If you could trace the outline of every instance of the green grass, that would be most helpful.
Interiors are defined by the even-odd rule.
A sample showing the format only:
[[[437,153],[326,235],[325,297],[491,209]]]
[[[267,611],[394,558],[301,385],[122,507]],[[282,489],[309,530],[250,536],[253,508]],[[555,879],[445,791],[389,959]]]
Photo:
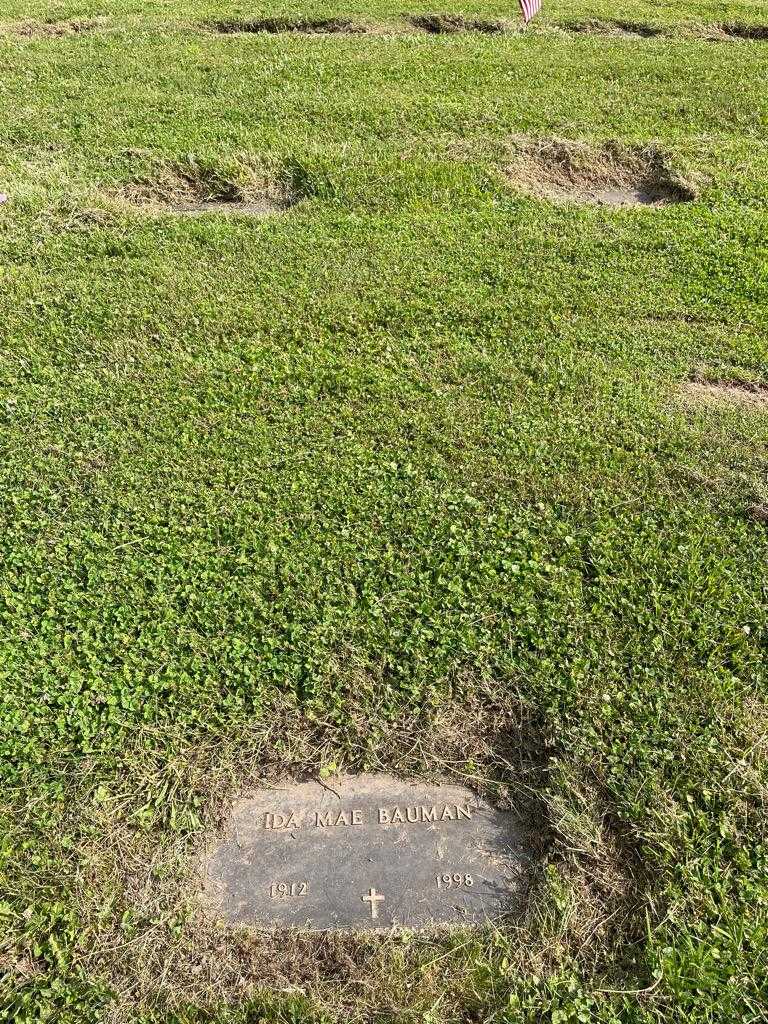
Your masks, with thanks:
[[[505,35],[218,35],[199,28],[206,18],[347,16],[376,23],[436,7],[376,2],[351,6],[5,0],[2,22],[104,17],[96,32],[28,39],[0,31],[0,227],[0,559],[0,1020],[180,1024],[351,1019],[433,1022],[755,1022],[768,1017],[768,909],[766,644],[768,532],[749,507],[768,503],[768,411],[681,401],[678,385],[693,375],[768,383],[766,236],[768,228],[768,42],[708,42],[689,26],[768,20],[759,3],[550,3],[533,32]],[[525,749],[522,764],[504,769],[541,834],[545,851],[525,918],[476,934],[360,941],[226,936],[200,922],[189,896],[195,852],[232,792],[277,772],[438,765],[433,737],[459,734],[472,721],[459,768],[482,775],[499,770],[501,751]],[[655,210],[553,204],[517,190],[503,175],[511,139],[523,136],[657,145],[697,190],[697,201]],[[225,181],[263,173],[288,184],[302,200],[281,217],[186,219],[129,207],[120,192],[191,159]],[[663,38],[617,39],[555,31],[555,24],[592,17],[673,26]],[[516,10],[469,2],[454,13],[516,19]]]

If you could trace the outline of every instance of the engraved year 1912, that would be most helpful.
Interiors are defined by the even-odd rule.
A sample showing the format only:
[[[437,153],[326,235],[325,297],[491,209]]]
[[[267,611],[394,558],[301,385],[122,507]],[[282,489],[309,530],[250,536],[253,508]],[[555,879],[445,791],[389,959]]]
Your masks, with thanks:
[[[305,880],[300,882],[287,882],[271,883],[269,891],[269,895],[271,899],[282,899],[292,897],[298,897],[306,895],[308,891],[308,884]]]

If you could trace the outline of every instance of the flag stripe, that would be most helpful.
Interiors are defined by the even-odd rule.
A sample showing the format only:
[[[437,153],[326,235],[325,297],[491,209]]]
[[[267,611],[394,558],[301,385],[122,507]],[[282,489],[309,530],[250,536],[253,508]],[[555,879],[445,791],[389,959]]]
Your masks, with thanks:
[[[526,23],[530,21],[541,9],[541,0],[520,0],[520,5],[523,17]]]

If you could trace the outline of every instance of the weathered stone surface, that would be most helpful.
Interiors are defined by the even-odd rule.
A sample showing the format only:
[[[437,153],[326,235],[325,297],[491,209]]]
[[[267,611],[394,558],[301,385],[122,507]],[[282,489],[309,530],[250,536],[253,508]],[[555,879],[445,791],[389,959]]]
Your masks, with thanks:
[[[368,930],[395,927],[422,928],[440,924],[468,924],[499,916],[518,905],[530,857],[524,830],[510,812],[493,809],[468,789],[451,785],[427,785],[380,775],[338,777],[325,785],[313,781],[262,792],[234,804],[224,837],[210,850],[205,863],[205,900],[213,915],[232,925],[296,927],[314,930],[341,929]]]

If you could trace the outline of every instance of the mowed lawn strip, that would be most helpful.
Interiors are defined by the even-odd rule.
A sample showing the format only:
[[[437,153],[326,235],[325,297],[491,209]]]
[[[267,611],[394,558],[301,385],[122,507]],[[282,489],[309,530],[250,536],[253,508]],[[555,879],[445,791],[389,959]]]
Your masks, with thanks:
[[[0,231],[0,515],[0,780],[0,1006],[9,1021],[239,1022],[261,1020],[748,1021],[766,1016],[766,602],[768,413],[759,398],[768,383],[764,241],[767,223],[766,43],[679,36],[624,38],[556,31],[555,20],[649,20],[643,5],[561,5],[526,34],[217,34],[204,27],[212,18],[349,18],[377,24],[424,12],[513,21],[517,12],[486,7],[244,8],[241,4],[8,3],[2,22],[100,20],[91,31],[0,36],[4,72],[0,123]],[[260,780],[376,768],[472,781],[499,799],[507,795],[540,837],[537,868],[526,914],[494,929],[393,939],[229,935],[201,918],[195,900],[195,859],[232,795]],[[557,196],[512,170],[518,152],[587,154],[652,147],[690,189],[690,202],[613,210]],[[668,6],[656,25],[758,22],[753,4]],[[267,216],[176,210],[194,202],[279,197]]]

